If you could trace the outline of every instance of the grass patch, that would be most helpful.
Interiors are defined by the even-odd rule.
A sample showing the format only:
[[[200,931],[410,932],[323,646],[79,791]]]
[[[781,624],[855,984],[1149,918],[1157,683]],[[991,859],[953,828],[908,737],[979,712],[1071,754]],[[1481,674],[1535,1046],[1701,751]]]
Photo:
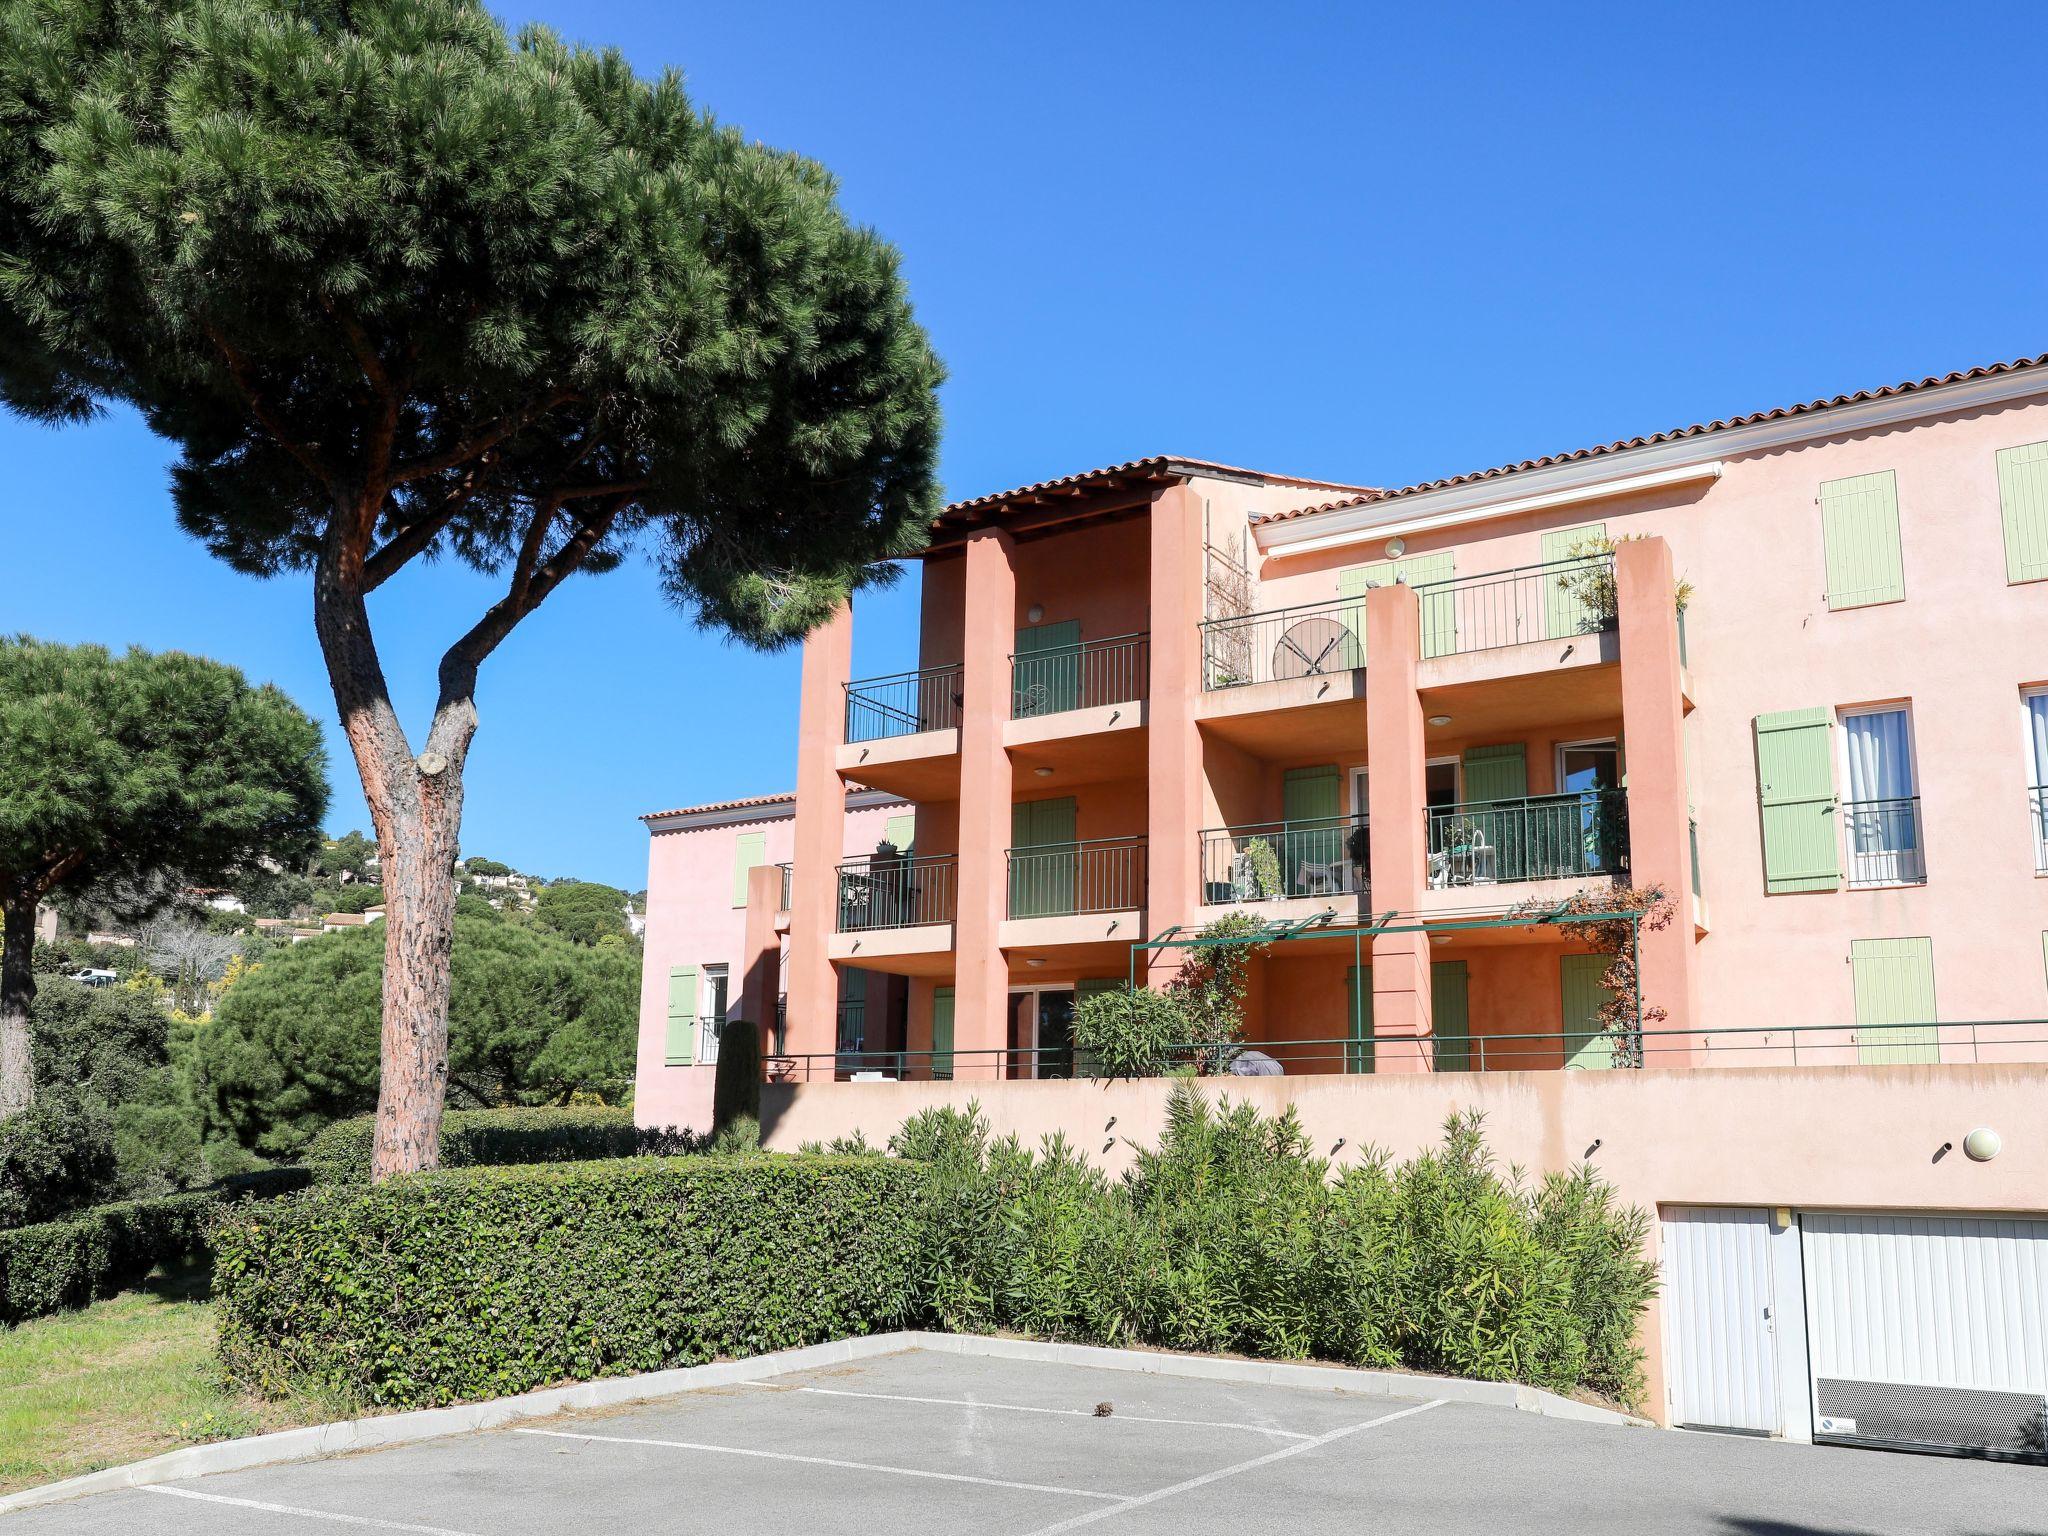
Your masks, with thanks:
[[[215,1349],[216,1322],[207,1266],[189,1265],[153,1274],[142,1288],[87,1307],[0,1330],[0,1494],[50,1482],[189,1445],[350,1416],[347,1407],[307,1397],[270,1402],[229,1390],[223,1383]]]

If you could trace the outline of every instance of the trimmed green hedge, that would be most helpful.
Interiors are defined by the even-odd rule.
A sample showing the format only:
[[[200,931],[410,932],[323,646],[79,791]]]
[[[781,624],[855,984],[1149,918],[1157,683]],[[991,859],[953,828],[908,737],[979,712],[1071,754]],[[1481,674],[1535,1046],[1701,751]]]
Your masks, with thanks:
[[[687,1131],[636,1128],[630,1110],[605,1107],[517,1108],[450,1112],[444,1116],[440,1138],[442,1168],[568,1162],[702,1151],[702,1139]],[[314,1136],[302,1160],[319,1184],[365,1183],[369,1180],[374,1128],[373,1114],[333,1123]]]
[[[223,1364],[234,1381],[267,1393],[310,1381],[390,1406],[431,1406],[522,1392],[558,1382],[642,1372],[785,1348],[901,1326],[914,1313],[922,1245],[922,1170],[882,1158],[755,1157],[661,1158],[436,1172],[357,1187],[328,1187],[282,1205],[238,1211],[219,1224],[214,1277]]]
[[[0,1324],[10,1325],[109,1296],[140,1282],[159,1264],[195,1256],[206,1248],[211,1216],[222,1205],[281,1194],[304,1187],[308,1180],[304,1169],[286,1168],[239,1176],[213,1188],[142,1200],[101,1205],[52,1221],[0,1232]]]

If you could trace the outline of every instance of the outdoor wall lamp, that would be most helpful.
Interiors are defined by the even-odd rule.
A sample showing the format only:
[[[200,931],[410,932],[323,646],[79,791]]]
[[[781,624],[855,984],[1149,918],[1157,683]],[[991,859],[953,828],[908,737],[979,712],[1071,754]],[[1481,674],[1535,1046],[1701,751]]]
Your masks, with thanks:
[[[2002,1149],[2002,1138],[1996,1130],[1988,1126],[1974,1129],[1964,1138],[1963,1147],[1966,1157],[1975,1162],[1987,1162],[1995,1158]]]
[[[1042,604],[1033,603],[1027,610],[1026,616],[1028,623],[1035,625],[1043,620],[1045,610]]]

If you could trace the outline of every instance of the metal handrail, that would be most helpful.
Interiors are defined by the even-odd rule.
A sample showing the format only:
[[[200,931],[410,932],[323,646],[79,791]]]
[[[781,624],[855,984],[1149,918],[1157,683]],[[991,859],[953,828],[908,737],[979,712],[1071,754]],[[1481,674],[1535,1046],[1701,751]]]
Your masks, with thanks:
[[[1365,606],[1363,596],[1342,596],[1255,613],[1205,620],[1199,625],[1203,647],[1203,688],[1210,691],[1258,683],[1347,672],[1365,666]]]
[[[1011,654],[1012,719],[1036,718],[1068,711],[1137,701],[1145,697],[1149,680],[1149,632],[1136,632],[1124,635],[1078,641],[1033,652]]]
[[[1972,1065],[2041,1059],[1997,1054],[2017,1047],[2048,1047],[2048,1018],[1955,1021],[1934,1020],[1871,1024],[1772,1025],[1698,1029],[1522,1032],[1404,1037],[1339,1036],[1281,1041],[1245,1040],[1227,1054],[1257,1052],[1281,1063],[1302,1062],[1320,1069],[1307,1075],[1340,1075],[1361,1069],[1369,1054],[1374,1065],[1426,1056],[1433,1071],[1559,1071],[1588,1046],[1605,1046],[1580,1062],[1593,1068],[1698,1068],[1694,1053],[1740,1058],[1734,1066]],[[850,1059],[912,1079],[930,1075],[989,1080],[1035,1077],[1041,1057],[1058,1066],[1085,1054],[1072,1047],[1005,1048],[777,1054],[766,1065],[770,1081],[808,1081],[847,1074]],[[1167,1048],[1176,1059],[1216,1058],[1216,1045],[1188,1043]],[[1903,1056],[1931,1049],[1938,1061],[1914,1063]],[[1861,1060],[1864,1050],[1889,1056],[1894,1059]]]
[[[1604,552],[1419,584],[1415,588],[1419,606],[1423,656],[1470,653],[1538,640],[1553,640],[1613,630],[1617,623],[1612,553]]]
[[[958,727],[960,722],[962,664],[955,663],[846,682],[843,686],[846,694],[844,740],[849,744]]]
[[[1352,832],[1370,825],[1366,812],[1330,817],[1297,819],[1205,829],[1198,833],[1202,904],[1219,905],[1283,899],[1369,893],[1370,861],[1353,857]]]
[[[1499,884],[1622,873],[1628,863],[1627,802],[1624,790],[1597,789],[1485,802],[1463,802],[1424,810],[1430,888]]]
[[[776,865],[780,872],[780,891],[778,912],[788,912],[792,909],[793,882],[793,862],[782,862]]]
[[[2036,865],[2036,873],[2048,873],[2048,785],[2034,785],[2029,788],[2031,818],[2034,836]]]
[[[1841,801],[1839,808],[1848,857],[1848,885],[1855,887],[1925,884],[1926,878],[1923,840],[1919,825],[1919,796],[1901,796],[1858,801]]]
[[[1144,905],[1147,839],[1141,835],[1083,840],[1005,849],[1009,918],[1077,915],[1136,909]]]
[[[870,855],[844,861],[837,866],[836,931],[843,933],[951,923],[956,915],[957,855],[905,855],[889,856]]]

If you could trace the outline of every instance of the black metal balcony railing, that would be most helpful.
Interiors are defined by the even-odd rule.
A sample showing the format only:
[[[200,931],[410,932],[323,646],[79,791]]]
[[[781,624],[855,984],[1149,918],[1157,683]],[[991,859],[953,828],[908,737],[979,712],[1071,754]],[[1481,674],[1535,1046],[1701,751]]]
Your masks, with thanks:
[[[1428,880],[1432,889],[1623,873],[1627,864],[1627,803],[1622,790],[1609,789],[1432,807],[1426,813]]]
[[[783,862],[776,866],[780,873],[780,890],[778,912],[790,912],[792,905],[793,883],[793,863]]]
[[[1203,687],[1212,690],[1287,679],[1342,673],[1365,665],[1365,607],[1363,597],[1343,597],[1236,617],[1207,620],[1201,626],[1203,646]]]
[[[961,665],[955,664],[848,682],[846,687],[845,741],[850,744],[957,727],[961,718]]]
[[[1144,904],[1147,841],[1141,837],[1119,837],[1007,850],[1008,882],[1008,915],[1012,918],[1057,916],[1136,909]]]
[[[1419,585],[1416,590],[1420,611],[1422,653],[1425,657],[1482,651],[1537,640],[1551,640],[1615,629],[1617,617],[1613,554],[1602,553]]]
[[[1141,633],[1081,642],[1012,655],[1012,718],[1034,718],[1073,710],[1135,701],[1145,697],[1149,676],[1149,635]]]
[[[1305,819],[1204,830],[1199,835],[1203,903],[1217,905],[1293,898],[1369,894],[1370,868],[1367,816],[1361,815]]]
[[[844,861],[838,867],[837,932],[847,932],[948,923],[955,919],[956,859],[952,854],[922,856],[870,856]]]
[[[2037,873],[2048,873],[2048,785],[2035,785],[2029,789],[2029,805],[2034,844],[2035,863]]]
[[[1851,887],[1923,884],[1926,879],[1923,848],[1919,822],[1919,801],[1917,796],[1843,802],[1840,809],[1848,850],[1848,882]]]

